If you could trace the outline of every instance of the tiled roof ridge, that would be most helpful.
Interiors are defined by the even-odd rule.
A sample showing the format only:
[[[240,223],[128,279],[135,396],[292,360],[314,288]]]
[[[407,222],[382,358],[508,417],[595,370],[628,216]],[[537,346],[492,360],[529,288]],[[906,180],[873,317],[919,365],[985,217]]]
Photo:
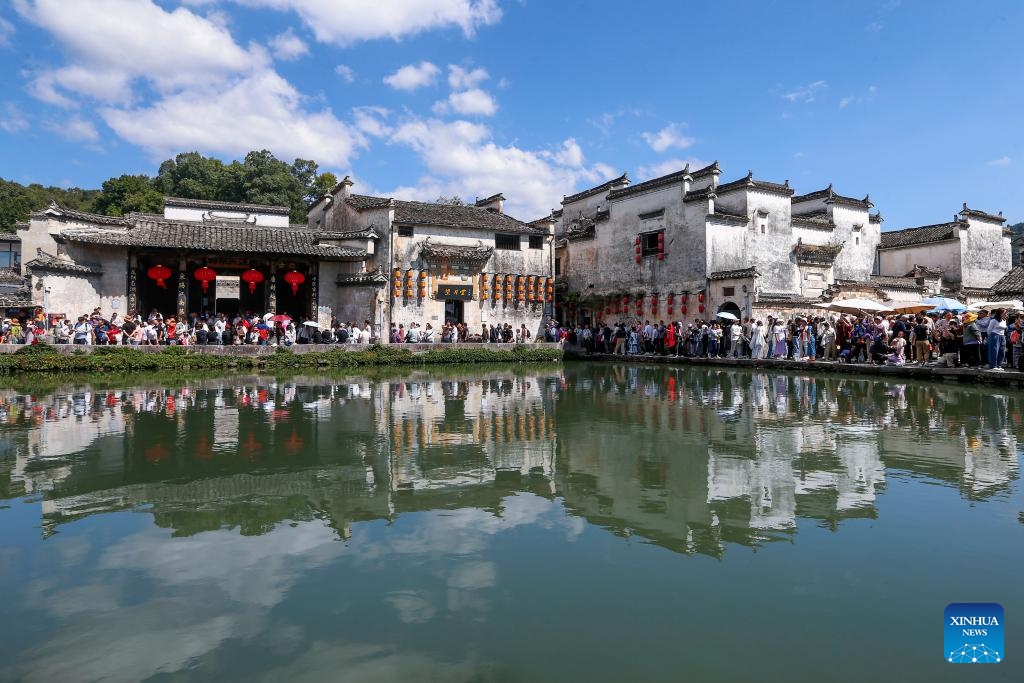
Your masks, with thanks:
[[[636,194],[682,182],[686,178],[690,176],[688,163],[683,169],[665,175],[609,192],[608,199],[613,200],[619,198]]]
[[[794,195],[794,190],[790,187],[788,178],[782,184],[769,181],[754,179],[752,171],[748,170],[748,174],[744,177],[730,182],[718,185],[716,192],[720,194],[744,188],[750,188],[790,196]]]
[[[966,202],[964,201],[960,215],[965,216],[970,216],[1001,223],[1005,223],[1007,219],[1003,216],[1001,211],[999,214],[992,214],[981,210],[969,208]]]
[[[967,227],[967,222],[955,221],[882,232],[880,241],[879,248],[897,248],[919,244],[949,240],[955,238],[954,230]]]
[[[1024,294],[1024,265],[1018,265],[1013,267],[991,287],[993,295],[998,293],[1003,294],[1015,294],[1019,295]]]
[[[618,177],[611,179],[597,186],[567,196],[563,196],[562,204],[572,203],[579,200],[611,189],[612,185],[624,182],[629,183],[628,173],[624,173]]]
[[[164,206],[178,206],[188,208],[215,210],[222,210],[252,213],[266,213],[286,215],[290,213],[289,207],[274,205],[269,205],[239,202],[234,202],[164,196]]]
[[[47,208],[41,211],[35,212],[31,215],[40,217],[44,216],[50,211],[56,211],[63,217],[101,224],[112,225],[128,225],[128,219],[124,217],[115,217],[97,214],[70,209],[59,204],[55,200],[51,200]]]
[[[37,256],[24,265],[30,270],[53,270],[66,272],[96,275],[102,274],[103,270],[99,267],[76,263],[68,259],[63,258],[50,254],[37,247]]]
[[[870,196],[866,195],[863,199],[859,199],[847,196],[841,195],[835,192],[831,182],[826,188],[802,195],[794,195],[791,200],[793,204],[820,199],[825,199],[829,202],[846,203],[870,208],[874,205],[870,200]]]
[[[709,280],[736,279],[747,277],[753,277],[761,275],[754,265],[746,268],[711,272],[707,275]]]

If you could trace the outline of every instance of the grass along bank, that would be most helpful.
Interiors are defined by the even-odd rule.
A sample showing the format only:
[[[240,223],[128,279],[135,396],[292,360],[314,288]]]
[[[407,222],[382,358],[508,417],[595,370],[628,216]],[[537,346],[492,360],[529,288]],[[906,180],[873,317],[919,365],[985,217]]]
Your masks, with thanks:
[[[363,350],[334,349],[297,353],[279,346],[274,352],[259,354],[217,354],[204,352],[204,347],[169,346],[156,351],[123,346],[58,349],[48,345],[34,345],[20,348],[13,353],[0,354],[0,375],[35,372],[50,373],[117,373],[143,371],[189,370],[276,370],[308,368],[345,368],[494,363],[531,363],[560,362],[564,356],[560,347],[518,345],[510,349],[451,347],[440,346],[421,352],[396,346],[372,345]]]

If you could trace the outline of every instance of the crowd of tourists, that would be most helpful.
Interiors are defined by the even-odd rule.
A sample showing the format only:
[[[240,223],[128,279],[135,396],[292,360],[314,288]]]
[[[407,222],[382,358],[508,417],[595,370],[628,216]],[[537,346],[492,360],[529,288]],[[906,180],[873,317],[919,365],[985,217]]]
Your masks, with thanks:
[[[769,316],[764,320],[697,320],[690,323],[657,321],[632,324],[601,322],[594,326],[580,325],[562,331],[562,338],[591,352],[627,355],[670,355],[690,357],[722,357],[899,365],[912,364],[951,367],[965,366],[995,370],[1024,370],[1024,314],[998,310],[896,315],[836,315],[793,318],[786,320]]]
[[[375,340],[370,321],[342,323],[334,317],[328,328],[323,329],[314,321],[300,321],[283,314],[269,314],[259,315],[249,312],[229,316],[223,313],[215,315],[164,316],[155,308],[146,317],[130,314],[121,319],[115,311],[108,318],[97,308],[89,315],[81,315],[76,320],[58,319],[49,331],[53,342],[59,344],[144,346],[191,345],[233,345],[288,346],[295,344],[368,344]],[[32,343],[32,339],[19,342],[11,340],[7,343]],[[42,327],[37,329],[36,339],[42,336]]]
[[[407,329],[404,323],[392,324],[390,334],[390,343],[512,343],[521,344],[537,341],[556,342],[560,340],[557,321],[549,321],[544,327],[542,339],[536,339],[524,323],[515,329],[510,323],[488,325],[484,322],[479,333],[472,333],[467,324],[460,322],[454,323],[446,322],[436,331],[430,322],[422,326],[414,321]]]

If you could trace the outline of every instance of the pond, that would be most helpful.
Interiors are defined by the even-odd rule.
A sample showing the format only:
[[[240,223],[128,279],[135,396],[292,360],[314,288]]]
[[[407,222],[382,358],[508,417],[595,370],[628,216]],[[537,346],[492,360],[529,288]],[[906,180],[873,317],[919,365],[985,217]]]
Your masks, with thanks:
[[[715,369],[572,364],[561,367],[468,367],[364,376],[248,376],[55,384],[0,390],[0,640],[0,680],[53,681],[734,681],[962,680],[965,672],[943,660],[943,611],[950,602],[1000,602],[1009,621],[1006,661],[987,670],[994,678],[1021,680],[1019,623],[1024,620],[1024,505],[1019,478],[1024,396],[955,386]]]

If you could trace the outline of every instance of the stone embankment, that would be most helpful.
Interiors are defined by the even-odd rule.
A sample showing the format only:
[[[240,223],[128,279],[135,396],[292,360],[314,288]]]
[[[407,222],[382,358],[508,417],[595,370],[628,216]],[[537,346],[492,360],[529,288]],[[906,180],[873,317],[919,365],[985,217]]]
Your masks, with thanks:
[[[588,354],[567,346],[565,358],[590,361],[681,366],[706,366],[724,369],[729,368],[757,369],[775,371],[791,371],[805,373],[843,374],[929,381],[988,384],[1014,388],[1024,388],[1024,373],[1013,371],[993,371],[974,368],[944,368],[926,365],[881,366],[869,364],[814,361],[802,361],[740,358],[698,358],[652,355],[638,355]]]
[[[45,345],[26,346],[0,345],[0,374],[31,372],[128,372],[158,370],[282,370],[297,368],[351,368],[381,366],[412,366],[469,363],[536,363],[562,361],[562,348],[554,344],[406,344],[402,345],[296,345],[289,348],[250,346],[145,346],[141,347]]]

